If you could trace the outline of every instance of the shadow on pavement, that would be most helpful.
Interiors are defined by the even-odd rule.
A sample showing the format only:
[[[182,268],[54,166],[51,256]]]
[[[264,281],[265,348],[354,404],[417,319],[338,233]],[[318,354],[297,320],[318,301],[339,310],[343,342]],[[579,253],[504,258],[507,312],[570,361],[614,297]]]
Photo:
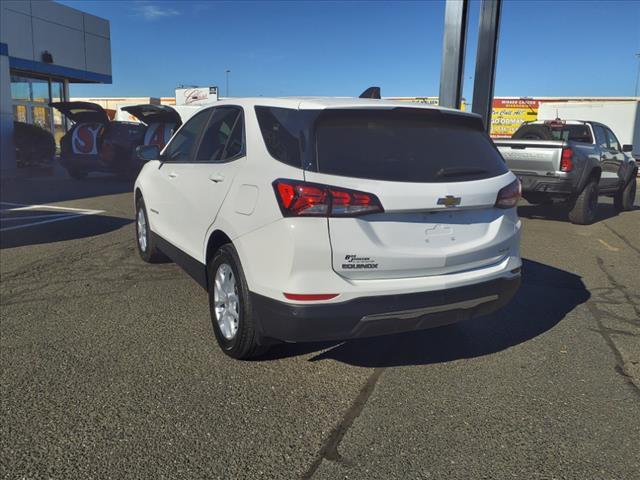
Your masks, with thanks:
[[[560,204],[550,205],[535,205],[527,204],[518,206],[518,215],[525,218],[547,220],[552,221],[569,222],[568,215],[568,208],[564,205]],[[614,208],[612,204],[600,203],[597,206],[595,223],[617,216],[621,213]],[[640,207],[634,206],[632,210],[640,210]]]
[[[133,222],[129,219],[102,215],[78,215],[71,218],[52,221],[48,223],[40,223],[28,226],[23,226],[33,222],[27,219],[23,221],[0,222],[2,229],[19,227],[14,229],[0,231],[0,249],[5,249],[38,244],[45,244],[68,240],[91,237],[113,231]],[[60,213],[41,210],[28,210],[30,215],[44,217],[32,221],[37,222],[46,221],[48,215],[52,219]]]
[[[75,180],[65,176],[57,176],[33,178],[14,178],[2,180],[0,191],[0,201],[28,204],[47,204],[79,199],[129,192],[133,192],[133,181],[122,180],[110,175],[91,175],[84,180]]]
[[[329,348],[309,361],[331,359],[352,365],[372,368],[436,363],[481,356],[501,351],[529,340],[551,329],[576,307],[590,299],[590,294],[579,276],[553,267],[529,260],[523,260],[523,283],[518,293],[511,303],[502,310],[491,315],[435,329],[337,343],[333,342],[275,346],[261,360],[284,358]]]

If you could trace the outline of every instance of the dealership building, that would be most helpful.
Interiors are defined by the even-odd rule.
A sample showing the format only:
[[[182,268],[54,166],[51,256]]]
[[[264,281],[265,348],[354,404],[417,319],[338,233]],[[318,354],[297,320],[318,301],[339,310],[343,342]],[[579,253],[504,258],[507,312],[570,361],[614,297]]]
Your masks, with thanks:
[[[0,170],[5,173],[16,170],[15,150],[12,139],[14,121],[36,124],[49,131],[59,140],[66,128],[64,117],[49,106],[49,102],[69,100],[69,83],[111,83],[111,54],[109,21],[48,0],[1,0],[0,7],[1,26],[0,31],[0,146]]]

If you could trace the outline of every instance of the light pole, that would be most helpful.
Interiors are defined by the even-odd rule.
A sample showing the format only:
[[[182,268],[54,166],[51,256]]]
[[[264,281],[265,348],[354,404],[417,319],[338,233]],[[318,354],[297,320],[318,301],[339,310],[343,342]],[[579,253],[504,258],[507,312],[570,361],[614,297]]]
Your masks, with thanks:
[[[229,97],[229,74],[231,71],[232,70],[229,69],[225,70],[226,78],[226,97]]]
[[[635,54],[635,55],[638,60],[638,70],[636,80],[635,92],[635,96],[638,96],[639,94],[640,73],[640,52],[638,53]]]

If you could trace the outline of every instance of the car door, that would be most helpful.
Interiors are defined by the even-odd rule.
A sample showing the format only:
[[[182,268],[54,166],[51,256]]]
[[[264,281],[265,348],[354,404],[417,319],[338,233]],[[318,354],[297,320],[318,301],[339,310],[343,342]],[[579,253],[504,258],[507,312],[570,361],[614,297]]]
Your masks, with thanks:
[[[212,113],[204,130],[195,154],[190,160],[179,165],[174,185],[175,194],[171,199],[170,209],[173,226],[176,231],[176,246],[197,260],[204,262],[204,246],[207,230],[213,224],[238,170],[245,161],[245,146],[244,117],[242,108],[234,106],[221,106],[212,109]]]
[[[624,178],[622,168],[625,161],[625,156],[622,150],[622,147],[614,133],[609,128],[605,128],[605,133],[607,136],[609,147],[609,152],[611,159],[607,164],[608,170],[608,176],[610,175],[611,180],[616,186],[620,185]]]
[[[163,151],[157,167],[150,172],[149,184],[153,186],[145,194],[145,200],[148,209],[152,230],[163,238],[178,247],[183,244],[188,233],[179,231],[178,222],[180,214],[186,208],[180,203],[183,201],[181,192],[185,185],[181,178],[185,173],[194,157],[202,133],[212,112],[211,109],[206,109],[195,115],[178,130]]]
[[[604,126],[595,124],[593,126],[596,143],[600,152],[600,164],[602,171],[599,185],[600,189],[610,188],[615,182],[613,177],[615,168],[611,165],[615,162],[609,146],[609,140],[606,132]]]

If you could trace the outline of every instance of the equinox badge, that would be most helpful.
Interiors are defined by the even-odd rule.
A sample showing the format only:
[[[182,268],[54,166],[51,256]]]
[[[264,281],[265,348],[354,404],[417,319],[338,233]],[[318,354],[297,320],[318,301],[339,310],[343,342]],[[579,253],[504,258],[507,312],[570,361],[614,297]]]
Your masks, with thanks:
[[[446,207],[454,207],[460,205],[461,201],[461,197],[455,197],[451,195],[447,195],[446,197],[442,197],[437,200],[437,204],[439,205],[443,205]]]

